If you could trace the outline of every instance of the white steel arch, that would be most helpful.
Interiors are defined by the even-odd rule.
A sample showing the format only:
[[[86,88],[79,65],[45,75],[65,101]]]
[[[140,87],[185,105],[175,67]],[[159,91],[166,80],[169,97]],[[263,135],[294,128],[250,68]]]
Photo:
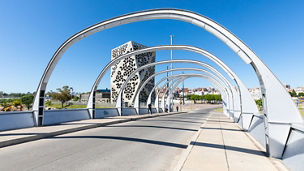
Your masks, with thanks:
[[[179,80],[175,80],[177,81],[174,83],[178,84],[176,86],[184,79],[186,79],[196,77],[201,77],[205,78],[211,82],[221,93],[223,97],[223,102],[225,98],[226,97],[227,100],[229,100],[229,98],[227,96],[229,96],[227,92],[228,92],[226,87],[217,80],[211,77],[200,74],[177,74],[177,76],[181,76],[184,77]],[[161,105],[163,110],[164,110],[165,104],[165,96],[163,95],[161,101]],[[170,106],[170,99],[169,102],[168,99],[172,98],[170,96],[172,94],[172,90],[169,94],[169,96],[167,98],[167,102],[168,102],[167,105]],[[163,94],[167,94],[166,93],[172,88],[168,87]],[[161,89],[165,88],[166,86],[166,84],[165,83]],[[228,116],[233,117],[228,113],[224,113]],[[158,106],[158,101],[156,101],[155,106]],[[226,105],[224,102],[224,111],[227,103],[226,101]],[[157,99],[160,93],[160,92],[157,93]],[[174,85],[173,87],[175,87]]]
[[[158,112],[159,112],[158,109],[159,106],[158,101],[158,97],[160,92],[158,93],[155,92],[155,90],[158,86],[160,84],[165,80],[167,80],[160,89],[163,89],[171,80],[185,77],[191,77],[190,74],[178,74],[174,75],[161,78],[155,85],[152,89],[150,94],[149,95],[147,102],[147,104],[151,104],[151,96],[154,91],[156,94],[154,105],[157,111]],[[228,95],[226,97],[227,91],[227,90],[222,91],[222,89],[219,89],[218,85],[217,87],[221,92],[225,92],[226,93],[221,93],[223,98],[223,101],[225,101],[224,106],[224,110],[225,114],[227,114],[226,107],[227,109],[226,105],[228,100]],[[144,85],[145,84],[141,85],[144,86]],[[138,93],[140,92],[139,90]],[[225,100],[226,98],[227,100]]]
[[[176,9],[156,9],[154,10],[150,10],[132,13],[101,22],[85,29],[77,33],[64,42],[57,50],[47,66],[38,86],[33,107],[35,119],[38,125],[42,125],[43,121],[44,101],[45,90],[52,72],[60,58],[68,48],[78,41],[90,35],[100,31],[128,23],[156,19],[174,19],[190,23],[202,28],[214,35],[226,44],[247,64],[251,64],[255,71],[259,80],[263,99],[263,105],[265,117],[266,131],[268,135],[266,141],[268,146],[267,149],[273,157],[281,157],[287,138],[290,127],[290,123],[303,123],[303,120],[297,108],[291,98],[289,94],[281,83],[271,71],[258,57],[250,48],[234,35],[221,25],[204,16],[188,11]]]
[[[179,80],[174,84],[170,87],[168,87],[165,93],[169,92],[168,93],[168,95],[165,101],[165,96],[163,96],[162,100],[164,104],[169,107],[169,111],[173,110],[172,106],[173,104],[173,100],[172,102],[173,96],[174,91],[179,84],[186,79],[196,77],[194,76],[190,77],[186,77]],[[226,115],[228,116],[232,118],[233,118],[233,114],[232,116]],[[213,83],[210,80],[211,84]],[[218,89],[220,90],[219,87]]]
[[[148,78],[141,86],[139,90],[135,92],[136,95],[135,102],[134,106],[136,107],[139,106],[139,94],[142,89],[147,82],[151,79],[156,76],[167,72],[178,71],[198,71],[203,72],[207,74],[212,78],[222,83],[227,88],[229,96],[229,101],[232,101],[232,102],[229,102],[229,110],[233,111],[233,96],[231,89],[231,87],[225,82],[225,78],[220,78],[213,74],[203,69],[197,68],[173,68],[175,69],[170,69],[161,71],[154,74],[149,77]],[[117,100],[116,107],[120,109],[121,109],[122,105],[121,107],[122,101],[121,100],[123,90],[124,90],[127,85],[127,82],[139,71],[144,68],[142,68],[140,67],[131,73],[122,86],[121,86]],[[168,61],[159,61],[161,62],[152,63],[142,66],[144,67],[148,67],[154,65],[160,64],[169,63]],[[176,60],[169,60],[171,62]],[[194,63],[197,61],[191,61]],[[179,61],[181,60],[177,60],[175,61]],[[121,114],[121,110],[119,111]]]
[[[147,78],[147,80],[142,84],[140,86],[136,92],[135,91],[136,96],[134,106],[135,108],[139,108],[139,95],[141,91],[144,87],[149,81],[150,80],[156,76],[166,72],[177,71],[181,71],[184,69],[182,68],[178,68],[174,69],[164,70],[163,72],[159,72],[154,74]],[[173,78],[174,79],[176,77],[180,77],[179,74],[177,74],[172,77],[170,76],[164,77],[158,81],[152,89],[149,95],[147,100],[147,104],[150,104],[151,102],[151,98],[152,94],[160,83],[165,80],[168,79],[169,79],[169,80]],[[171,81],[169,81],[168,80],[166,84],[170,82]],[[192,70],[192,69],[193,68],[189,69]],[[229,105],[229,103],[227,104]],[[229,106],[227,107],[229,108]],[[230,108],[229,110],[231,110]],[[228,100],[227,101],[228,103]]]
[[[219,76],[218,80],[219,79],[221,79],[228,88],[229,86],[231,100],[232,104],[232,108],[229,108],[231,111],[228,112],[235,113],[234,108],[235,108],[239,107],[237,105],[241,106],[240,105],[242,104],[236,104],[235,99],[239,97],[239,96],[234,90],[233,92],[233,87],[227,79],[219,72],[216,69],[209,65],[205,63],[199,61],[191,60],[168,60],[166,61],[160,61],[152,63],[147,64],[138,68],[132,72],[121,87],[119,93],[118,100],[121,100],[121,95],[122,91],[126,86],[129,80],[138,72],[143,69],[147,67],[169,63],[190,63],[199,65],[207,68],[217,75],[218,76],[216,76],[211,73],[207,71],[204,71],[207,73],[215,77]],[[152,75],[143,83],[135,93],[136,97],[135,99],[136,99],[135,105],[138,105],[139,101],[138,102],[139,97],[139,93],[142,89],[146,83],[148,83],[151,79],[160,74],[167,71],[167,70],[162,71],[164,72],[159,72]],[[183,70],[182,68],[177,68],[170,71],[178,71]],[[121,102],[117,102],[118,106],[115,106],[120,108],[121,106]],[[237,116],[237,119],[239,119],[239,116]]]
[[[95,101],[95,92],[101,80],[107,71],[113,66],[121,60],[133,55],[136,55],[148,52],[150,52],[162,50],[184,50],[194,52],[196,53],[204,56],[211,60],[221,67],[230,77],[230,78],[234,80],[238,87],[240,91],[238,93],[240,94],[241,102],[241,112],[247,115],[242,115],[242,119],[247,123],[251,122],[254,113],[255,114],[259,114],[257,107],[247,88],[233,71],[217,57],[214,55],[205,50],[201,49],[197,47],[186,45],[165,45],[163,46],[159,46],[151,47],[134,51],[124,55],[118,57],[109,62],[103,69],[98,76],[91,90],[90,96],[89,96],[87,108],[89,109],[90,113],[94,113],[93,112]],[[245,124],[243,124],[243,126],[246,131],[248,126],[249,128],[249,124],[245,125]],[[236,112],[236,116],[239,116],[239,112]],[[235,89],[232,90],[235,91]]]

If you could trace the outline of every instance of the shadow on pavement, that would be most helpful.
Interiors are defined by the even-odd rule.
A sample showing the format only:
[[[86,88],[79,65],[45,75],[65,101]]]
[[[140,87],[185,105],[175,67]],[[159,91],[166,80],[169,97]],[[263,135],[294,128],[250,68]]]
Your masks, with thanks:
[[[141,120],[145,122],[148,121],[154,122],[154,121],[169,122],[179,122],[188,123],[201,124],[202,122],[187,121],[183,120],[177,120],[163,119],[155,119],[151,120]]]
[[[167,146],[178,148],[182,148],[185,149],[189,146],[187,145],[174,143],[161,141],[152,140],[146,139],[134,138],[128,137],[110,136],[59,136],[61,137],[57,137],[47,138],[50,139],[76,139],[83,138],[87,139],[91,138],[102,139],[116,140],[129,141],[145,143],[158,145]]]
[[[180,130],[185,131],[199,131],[195,129],[182,128],[172,127],[159,126],[145,125],[118,125],[116,126],[105,126],[108,127],[119,127],[117,128],[124,127],[136,127],[149,128],[153,128],[168,129]]]

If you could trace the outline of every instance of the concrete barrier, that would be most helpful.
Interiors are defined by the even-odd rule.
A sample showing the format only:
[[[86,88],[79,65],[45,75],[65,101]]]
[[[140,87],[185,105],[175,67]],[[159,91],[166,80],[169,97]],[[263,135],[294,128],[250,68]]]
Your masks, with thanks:
[[[65,122],[83,120],[90,119],[88,109],[66,109],[62,110],[45,110],[44,113],[45,113],[44,118],[43,125],[52,125],[61,123]]]
[[[140,108],[139,110],[139,114],[148,114],[149,112],[148,108]]]
[[[136,109],[134,108],[122,108],[122,116],[135,115],[137,115]]]
[[[242,120],[243,115],[240,115],[240,118],[236,120],[238,125],[242,128],[243,126],[243,118]]]
[[[17,129],[33,127],[35,126],[34,120],[33,111],[14,111],[12,112],[0,112],[0,131],[12,130]],[[48,125],[53,125],[62,123],[66,122],[84,120],[90,119],[88,109],[63,109],[61,110],[44,110],[45,114],[43,122],[43,125],[47,126]],[[95,117],[97,118],[112,117],[119,116],[117,108],[97,108],[96,110]],[[123,115],[137,115],[135,108],[122,108]],[[148,112],[147,108],[141,108],[141,114],[147,114]],[[157,113],[155,108],[151,108],[153,113]],[[159,111],[162,112],[162,110]]]
[[[157,112],[156,108],[152,108],[152,113],[157,113]]]
[[[261,145],[263,145],[264,148],[266,148],[265,135],[264,117],[263,115],[254,115],[253,119],[248,131]]]
[[[18,112],[17,111],[13,112],[1,112],[0,115],[0,131],[16,129],[32,127],[34,126],[33,111],[22,111]]]
[[[117,108],[97,108],[95,111],[95,118],[98,118],[96,119],[101,118],[110,117],[119,116],[119,114]]]
[[[304,169],[304,147],[303,149],[304,141],[304,125],[300,124],[293,124],[290,131],[289,137],[287,143],[285,147],[285,151],[284,151],[282,159],[284,164],[291,170],[296,171],[303,171]]]

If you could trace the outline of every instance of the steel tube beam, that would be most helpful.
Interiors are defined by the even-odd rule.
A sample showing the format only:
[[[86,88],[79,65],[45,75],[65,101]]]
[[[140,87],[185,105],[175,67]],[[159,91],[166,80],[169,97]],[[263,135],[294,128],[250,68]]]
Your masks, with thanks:
[[[230,86],[229,88],[229,84],[226,84],[224,80],[209,72],[203,69],[195,68],[176,68],[174,69],[164,70],[156,73],[150,76],[149,78],[152,78],[156,76],[157,75],[168,72],[177,71],[183,71],[187,70],[194,71],[200,71],[206,73],[215,79],[222,82],[227,88],[229,91],[229,97],[231,97],[230,101],[231,101],[232,105],[228,107],[232,107],[232,111],[233,109],[233,96]],[[159,64],[163,64],[167,62],[168,61],[161,61],[159,62],[151,63],[143,66],[139,68],[132,72],[121,87],[119,92],[116,104],[116,106],[119,110],[120,114],[121,113],[122,103],[122,94],[127,85],[128,82],[136,73],[144,68],[152,66]],[[139,99],[139,91],[135,92],[136,98],[134,99]],[[142,84],[146,84],[148,82],[147,80]],[[138,100],[136,100],[137,102],[138,103]],[[138,106],[138,104],[136,105]],[[231,108],[230,109],[231,111]]]
[[[204,67],[208,68],[221,78],[221,79],[229,88],[231,95],[232,108],[230,108],[231,112],[234,112],[235,104],[234,100],[239,97],[238,94],[234,94],[233,87],[227,79],[219,72],[216,69],[209,65],[205,63],[199,61],[191,60],[169,60],[167,61],[161,61],[147,64],[138,68],[131,73],[130,74],[124,83],[121,87],[119,93],[118,100],[121,100],[122,95],[121,97],[122,90],[126,87],[129,80],[138,72],[145,68],[157,65],[169,63],[188,63],[197,64]],[[153,78],[162,73],[156,73],[147,78],[148,79],[136,90],[135,94],[136,96],[135,100],[139,98],[139,94],[138,94],[148,82]],[[115,106],[117,107],[121,107],[121,104],[116,103],[120,106]],[[210,72],[204,71],[207,72],[208,74],[212,74]],[[177,71],[181,70],[179,69],[175,70]]]
[[[175,77],[179,77],[178,73],[177,75],[173,75],[173,78],[169,76],[168,77],[164,77],[159,80],[152,89],[149,95],[147,100],[147,104],[151,104],[152,102],[151,97],[152,99],[152,94],[157,92],[155,92],[155,91],[159,84],[165,80],[169,80],[164,84],[166,84],[172,80],[170,79],[174,79]],[[141,87],[145,86],[144,85],[144,83],[143,83]],[[149,76],[148,80],[150,78]],[[140,92],[140,91],[141,90],[137,91]]]
[[[158,81],[152,89],[150,94],[149,95],[147,102],[147,104],[151,104],[151,97],[153,92],[155,92],[155,98],[154,105],[158,113],[159,111],[159,100],[158,98],[160,91],[157,92],[159,93],[156,93],[155,90],[158,86],[159,84],[165,80],[168,80],[163,84],[164,85],[160,87],[163,87],[158,90],[162,90],[167,84],[168,83],[173,79],[179,78],[182,77],[186,77],[184,73],[184,75],[176,74],[177,75],[167,76],[169,77],[164,77]],[[219,90],[220,91],[221,91],[222,97],[225,107],[224,112],[228,112],[226,110],[227,106],[226,108],[228,99],[226,100],[225,101],[226,97],[225,94],[223,92],[227,93],[225,89],[225,91],[222,91],[222,89],[217,86],[216,86]],[[189,75],[186,76],[190,77]],[[225,114],[229,115],[226,113],[225,113]]]
[[[248,91],[246,87],[233,71],[226,65],[217,57],[210,53],[202,49],[196,47],[184,45],[167,45],[165,46],[159,46],[147,48],[131,52],[127,54],[121,56],[114,59],[109,63],[105,66],[98,76],[93,86],[88,100],[88,104],[87,107],[92,115],[94,114],[95,104],[95,95],[97,87],[99,84],[104,75],[110,68],[121,60],[133,55],[136,55],[148,52],[151,52],[161,50],[171,50],[169,49],[178,50],[184,50],[194,52],[204,56],[211,60],[221,67],[236,83],[240,91],[239,92],[241,100],[241,111],[248,114],[242,116],[243,122],[243,128],[246,130],[249,126],[253,116],[253,114],[257,114],[259,113],[256,105],[255,102]]]
[[[208,68],[221,78],[226,84],[229,88],[231,95],[230,97],[233,98],[229,101],[233,103],[229,108],[230,112],[234,113],[236,111],[233,109],[237,108],[235,105],[241,105],[239,100],[237,104],[234,101],[239,97],[236,91],[233,91],[233,87],[227,79],[219,72],[216,69],[209,65],[200,61],[190,60],[169,60],[167,61],[161,61],[153,63],[148,64],[143,66],[139,68],[134,71],[130,75],[126,80],[125,85],[124,83],[121,89],[122,90],[124,89],[128,81],[129,80],[139,71],[147,67],[148,67],[160,64],[173,63],[188,63],[197,64],[204,67]],[[147,78],[147,79],[144,83],[140,85],[140,87],[136,90],[135,95],[135,108],[137,108],[139,101],[138,102],[139,96],[139,94],[146,84],[153,78],[162,73],[156,73]],[[176,69],[178,70],[174,70],[174,71],[178,71],[181,69]],[[121,90],[119,93],[120,96],[121,92]],[[239,119],[238,117],[237,115],[237,119]]]
[[[225,107],[227,103],[228,104],[229,104],[228,101],[230,100],[228,91],[224,84],[220,81],[213,78],[209,76],[204,75],[202,75],[210,80],[208,81],[212,81],[212,83],[216,82],[217,84],[217,86],[216,87],[221,90],[225,90],[221,92],[225,92],[226,96],[224,96],[222,97],[224,98],[226,97],[226,102]],[[179,77],[194,76],[201,75],[203,74],[178,74],[171,76],[167,77],[170,79],[173,77],[176,78],[174,77]],[[159,91],[156,96],[155,107],[156,105],[158,109],[159,104],[158,99],[160,92],[160,91]],[[160,90],[161,90],[166,87],[167,83],[171,81],[167,81],[161,88]],[[162,100],[162,109],[164,105],[164,100]],[[167,88],[164,94],[163,92],[163,97],[166,94],[167,90]],[[169,72],[170,72],[170,70],[166,70]],[[228,113],[224,113],[227,114],[228,116]],[[221,94],[223,95],[223,93]]]
[[[221,93],[224,99],[223,93],[224,94],[222,90],[225,89],[224,92],[226,92],[226,94],[228,94],[226,88],[224,87],[222,87],[221,83],[211,77],[206,77],[205,75],[197,74],[185,74],[183,75],[188,75],[187,77],[185,76],[181,79],[176,81],[174,87],[173,85],[173,90],[175,89],[178,84],[185,79],[194,77],[200,77],[207,78],[211,83],[217,87],[217,88]],[[173,91],[172,91],[171,92],[172,88],[167,88],[165,92],[164,94],[163,92],[162,102],[161,100],[162,104],[161,102],[162,106],[162,108],[164,108],[165,102],[165,96],[164,96],[170,89],[170,92],[167,98],[167,105],[167,106],[171,106],[171,101],[169,100],[168,99],[172,98],[169,96],[172,95]]]

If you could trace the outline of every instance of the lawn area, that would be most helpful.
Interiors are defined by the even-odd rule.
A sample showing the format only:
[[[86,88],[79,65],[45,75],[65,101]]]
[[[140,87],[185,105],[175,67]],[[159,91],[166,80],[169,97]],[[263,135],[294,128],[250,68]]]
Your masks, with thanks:
[[[64,108],[73,109],[82,108],[86,108],[86,105],[70,105],[68,106],[64,106]],[[62,109],[60,104],[53,104],[50,106],[46,106],[49,108]],[[104,106],[96,106],[96,108],[112,108],[114,107]]]
[[[302,116],[304,117],[304,110],[299,110]]]
[[[86,108],[86,105],[71,105],[69,106],[64,106],[64,108]],[[59,104],[53,104],[50,106],[46,106],[52,108],[61,109],[61,105]]]
[[[223,108],[218,108],[214,110],[217,112],[223,112]]]

